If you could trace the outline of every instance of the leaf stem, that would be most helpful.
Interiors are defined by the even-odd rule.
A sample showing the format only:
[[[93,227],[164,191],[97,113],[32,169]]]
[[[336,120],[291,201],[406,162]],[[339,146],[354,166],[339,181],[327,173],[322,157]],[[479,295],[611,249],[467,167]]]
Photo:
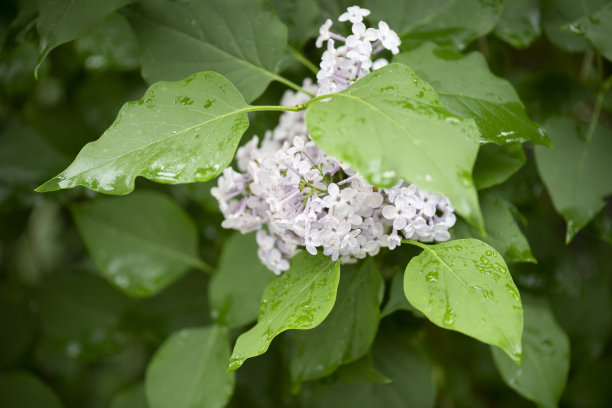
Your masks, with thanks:
[[[612,87],[612,75],[606,79],[606,80],[602,82],[601,86],[596,98],[595,104],[591,118],[589,124],[587,132],[585,139],[585,143],[581,154],[580,163],[582,163],[585,159],[591,143],[594,132],[600,116],[602,106],[606,92]]]
[[[297,49],[293,47],[290,45],[288,45],[288,49],[292,55],[297,61],[301,63],[307,68],[314,74],[316,75],[318,71],[318,68],[307,58]]]
[[[270,76],[275,80],[282,83],[287,86],[295,90],[303,93],[311,97],[314,97],[315,95],[307,91],[298,85],[288,79],[276,74],[270,73]]]
[[[306,108],[304,105],[289,106],[275,105],[265,105],[259,106],[255,105],[253,106],[249,106],[246,110],[247,112],[266,111],[289,111],[298,112]]]
[[[425,250],[429,250],[429,246],[420,242],[412,240],[402,240],[401,242],[419,247]]]

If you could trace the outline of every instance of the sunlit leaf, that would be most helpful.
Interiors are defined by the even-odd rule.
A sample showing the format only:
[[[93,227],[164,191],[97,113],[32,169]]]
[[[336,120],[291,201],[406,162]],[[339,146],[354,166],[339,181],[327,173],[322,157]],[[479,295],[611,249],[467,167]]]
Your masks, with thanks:
[[[220,174],[231,161],[241,136],[248,126],[247,106],[238,90],[225,77],[213,72],[202,72],[178,82],[160,82],[152,85],[141,99],[124,105],[114,123],[97,141],[87,144],[69,167],[57,176],[39,187],[37,191],[44,192],[73,187],[80,185],[109,194],[127,194],[133,190],[135,178],[140,175],[156,182],[173,184],[208,180]]]
[[[290,329],[310,329],[319,325],[330,312],[334,304],[340,276],[340,269],[339,262],[333,262],[330,258],[320,254],[316,256],[310,255],[306,252],[301,252],[292,258],[290,269],[269,283],[262,296],[257,324],[239,337],[235,344],[229,366],[229,370],[236,370],[243,364],[246,359],[265,353],[274,337],[284,331]]]
[[[498,346],[516,362],[521,362],[521,336],[523,329],[523,312],[518,290],[502,257],[491,247],[483,242],[472,238],[425,246],[424,251],[409,262],[404,275],[404,291],[411,304],[426,315],[431,321],[440,327],[461,332],[489,344]]]
[[[307,108],[306,119],[309,133],[319,147],[327,153],[349,164],[363,175],[372,185],[393,186],[400,178],[409,181],[427,190],[448,196],[457,212],[474,225],[483,227],[471,174],[478,147],[479,135],[478,129],[472,120],[459,118],[447,111],[433,88],[415,75],[411,69],[401,64],[393,63],[374,72],[353,84],[344,91],[332,95],[331,101],[316,101]]]

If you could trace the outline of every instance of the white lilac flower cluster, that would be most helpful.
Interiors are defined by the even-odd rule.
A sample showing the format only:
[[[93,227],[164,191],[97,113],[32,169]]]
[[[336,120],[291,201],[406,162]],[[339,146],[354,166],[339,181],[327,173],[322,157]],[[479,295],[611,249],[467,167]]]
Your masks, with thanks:
[[[232,228],[244,233],[257,230],[258,254],[262,262],[277,275],[290,268],[289,260],[299,251],[305,249],[313,255],[320,250],[334,260],[349,262],[371,255],[376,255],[382,247],[393,249],[400,245],[402,238],[427,242],[448,240],[450,236],[448,229],[454,225],[456,218],[448,198],[428,192],[401,180],[394,188],[379,189],[371,186],[366,180],[347,165],[323,153],[309,137],[306,126],[304,112],[283,112],[276,129],[267,131],[261,142],[257,136],[238,150],[236,155],[238,171],[226,168],[211,192],[217,199],[225,219],[221,225],[225,228]],[[382,47],[397,53],[399,38],[384,22],[379,22],[379,29],[366,28],[361,19],[370,11],[351,6],[338,20],[353,23],[353,34],[345,39],[328,31],[332,23],[329,19],[321,28],[317,46],[327,39],[329,47],[323,56],[317,85],[306,79],[303,86],[308,92],[323,95],[343,89],[378,66],[384,66],[386,61],[371,63],[371,57]],[[310,98],[305,94],[287,91],[281,101],[281,105],[301,105]],[[334,40],[341,40],[346,43],[337,49],[333,48]]]

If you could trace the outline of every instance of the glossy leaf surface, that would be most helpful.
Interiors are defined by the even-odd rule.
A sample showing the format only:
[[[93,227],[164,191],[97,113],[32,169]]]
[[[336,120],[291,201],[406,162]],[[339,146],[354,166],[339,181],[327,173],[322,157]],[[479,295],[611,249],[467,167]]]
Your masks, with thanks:
[[[212,317],[220,324],[235,328],[245,324],[257,318],[259,307],[259,302],[263,291],[267,284],[274,276],[273,272],[266,268],[259,259],[257,253],[258,246],[256,242],[254,234],[243,235],[235,232],[224,245],[219,263],[218,269],[214,274],[208,287]]]
[[[562,49],[571,52],[579,52],[584,51],[590,48],[588,40],[577,35],[567,28],[565,26],[578,20],[595,12],[608,3],[608,0],[542,0],[542,20],[544,30],[547,36],[553,44]]]
[[[523,340],[523,360],[521,366],[518,366],[499,350],[493,347],[492,352],[495,363],[504,381],[512,388],[525,397],[533,401],[539,406],[546,408],[556,408],[564,389],[569,369],[569,358],[570,346],[568,337],[557,324],[549,308],[544,305],[525,302],[525,326]]]
[[[48,54],[55,48],[60,45],[73,40],[91,30],[107,16],[114,11],[130,3],[133,0],[109,0],[92,2],[88,0],[39,0],[40,16],[38,20],[38,29],[41,39],[37,69]]]
[[[291,360],[290,369],[293,383],[298,383],[324,377],[330,374],[339,366],[356,360],[366,353],[374,340],[380,317],[379,307],[383,286],[382,278],[373,261],[369,258],[358,268],[343,268],[335,304],[329,316],[317,327],[311,330],[296,333],[292,336],[295,347],[295,354]]]
[[[585,141],[588,125],[580,123],[571,118],[558,117],[548,120],[545,125],[555,146],[551,149],[537,147],[535,151],[538,170],[551,196],[555,208],[567,222],[566,241],[568,242],[605,206],[604,197],[612,193],[612,178],[608,176],[612,173],[612,130],[599,125],[595,129],[589,144]]]
[[[57,176],[39,187],[37,191],[44,192],[73,187],[81,185],[96,191],[111,194],[127,194],[133,190],[135,178],[141,176],[156,182],[174,184],[208,180],[220,174],[231,161],[241,136],[248,126],[247,106],[238,90],[225,77],[213,72],[202,72],[178,82],[160,82],[151,86],[140,101],[129,102],[123,106],[115,122],[99,139],[86,145],[69,167]]]
[[[148,402],[151,408],[164,408],[168,407],[183,408],[201,407],[214,408],[224,407],[232,394],[235,380],[235,373],[227,372],[226,367],[229,356],[229,340],[227,329],[214,326],[205,328],[194,328],[182,330],[169,337],[156,352],[147,369],[145,387]]]
[[[415,75],[411,69],[401,64],[394,63],[375,71],[341,92],[332,95],[331,100],[314,102],[307,108],[306,121],[310,135],[323,151],[349,164],[363,175],[371,184],[381,186],[392,186],[401,178],[432,192],[442,193],[449,197],[457,212],[474,225],[481,227],[482,222],[471,174],[478,147],[479,133],[473,121],[456,117],[445,109],[434,89]]]
[[[258,97],[266,88],[271,81],[277,78],[276,67],[285,49],[287,42],[287,29],[277,16],[271,3],[266,0],[220,0],[173,2],[161,0],[148,0],[129,10],[128,15],[140,42],[142,70],[143,77],[150,83],[162,80],[177,80],[201,71],[215,71],[227,77],[240,91],[249,103]]]
[[[489,344],[498,346],[516,362],[521,361],[521,336],[523,328],[523,312],[518,290],[502,257],[491,247],[484,242],[473,239],[464,239],[426,246],[421,254],[411,260],[406,268],[404,279],[404,291],[411,304],[426,315],[431,321],[440,327],[461,332]]]
[[[528,118],[523,104],[511,84],[506,80],[491,74],[484,56],[476,51],[464,56],[451,50],[441,49],[428,42],[417,49],[399,54],[393,60],[405,64],[413,69],[419,77],[426,81],[436,90],[447,109],[453,114],[474,119],[480,128],[482,140],[502,144],[523,141],[530,141],[534,143],[548,145],[549,141],[541,127]]]
[[[571,32],[584,35],[590,40],[598,51],[608,60],[612,60],[612,3],[608,3],[600,9],[588,16],[568,25],[568,28]]]
[[[305,252],[300,252],[291,259],[291,268],[279,277],[271,281],[266,288],[262,296],[257,324],[252,328],[240,336],[236,342],[229,365],[229,370],[236,370],[243,364],[246,359],[265,353],[274,337],[284,331],[290,329],[311,329],[320,324],[330,312],[334,304],[340,276],[340,269],[339,262],[334,262],[328,257],[321,254],[313,256]]]
[[[198,241],[197,232],[193,222],[180,206],[161,193],[141,191],[126,197],[110,197],[72,206],[72,211],[79,231],[98,269],[107,280],[131,296],[144,297],[155,294],[181,276],[191,267],[201,268],[201,262],[198,258]]]

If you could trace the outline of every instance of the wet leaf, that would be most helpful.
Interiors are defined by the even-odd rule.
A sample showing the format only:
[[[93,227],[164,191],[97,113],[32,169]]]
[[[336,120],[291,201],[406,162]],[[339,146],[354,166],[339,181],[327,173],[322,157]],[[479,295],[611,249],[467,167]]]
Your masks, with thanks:
[[[212,277],[208,290],[211,306],[211,314],[217,323],[231,327],[238,327],[248,323],[257,318],[260,298],[265,287],[275,275],[261,263],[257,254],[258,247],[254,233],[246,235],[234,233],[223,246],[218,268]]]
[[[349,164],[364,176],[371,184],[381,186],[393,186],[400,178],[409,181],[424,189],[448,196],[457,212],[478,228],[483,225],[471,174],[478,147],[479,133],[472,119],[459,119],[445,109],[434,89],[415,75],[411,69],[401,64],[393,63],[370,74],[341,92],[331,95],[331,101],[316,101],[307,108],[306,121],[310,135],[323,151]]]
[[[290,367],[292,382],[296,384],[324,377],[330,374],[341,365],[354,361],[363,356],[371,346],[377,331],[380,317],[379,307],[383,286],[382,276],[371,258],[363,262],[359,268],[343,268],[335,304],[333,309],[327,318],[317,327],[311,330],[295,333],[292,338],[295,346],[295,353],[292,357]]]
[[[525,319],[525,326],[523,340],[523,357],[522,364],[518,366],[498,349],[491,348],[495,363],[504,381],[512,388],[526,398],[533,401],[539,406],[546,408],[555,408],[565,387],[569,368],[569,341],[566,334],[561,330],[548,307],[542,304],[526,302],[524,307]]]
[[[417,49],[399,54],[394,60],[402,63],[413,69],[419,77],[426,81],[436,90],[447,109],[455,115],[474,119],[480,129],[482,140],[499,144],[527,141],[539,144],[549,145],[550,143],[543,130],[538,124],[530,120],[525,111],[525,107],[511,84],[506,80],[492,74],[484,57],[478,52],[463,55],[454,51],[439,48],[428,42]]]
[[[464,239],[451,241],[435,245],[424,246],[424,251],[409,262],[404,275],[404,291],[411,304],[426,315],[432,322],[443,328],[460,332],[492,345],[499,347],[517,363],[521,362],[521,336],[523,328],[523,313],[519,292],[502,257],[491,247],[484,242],[473,239]]]
[[[281,276],[271,281],[266,288],[262,296],[257,324],[238,338],[233,351],[228,370],[236,370],[243,364],[246,359],[260,355],[266,352],[271,342],[275,336],[288,329],[310,329],[319,325],[329,314],[334,304],[340,276],[340,269],[339,262],[333,262],[330,258],[320,254],[316,256],[310,255],[306,252],[301,252],[292,258],[290,269]]]
[[[569,24],[567,27],[571,32],[586,36],[600,53],[607,59],[612,61],[612,3],[609,3],[589,16],[584,17],[577,21]]]
[[[171,2],[162,0],[148,0],[129,10],[128,16],[140,43],[142,70],[143,77],[150,83],[162,80],[178,80],[199,71],[216,71],[227,77],[240,91],[248,102],[253,101],[265,90],[269,83],[277,78],[276,67],[284,52],[287,42],[287,30],[276,14],[272,5],[266,0],[220,0]]]
[[[579,52],[584,51],[590,48],[588,40],[582,38],[564,27],[568,24],[572,23],[581,18],[595,12],[607,3],[609,0],[542,0],[542,22],[545,33],[551,42],[565,51],[574,52]]]
[[[136,297],[146,297],[155,294],[183,275],[190,267],[205,268],[198,258],[198,238],[196,229],[192,221],[182,208],[163,194],[144,191],[125,197],[109,197],[74,205],[72,211],[78,229],[95,263],[103,277],[129,295]]]
[[[535,153],[538,170],[550,194],[555,208],[567,222],[566,242],[570,242],[578,231],[582,229],[605,205],[604,198],[612,193],[612,180],[609,176],[612,172],[612,162],[610,158],[612,154],[612,130],[601,125],[597,125],[591,137],[590,144],[586,142],[588,126],[568,117],[557,117],[549,119],[545,124],[554,144],[553,148],[536,147]]]
[[[248,126],[247,106],[238,90],[225,77],[213,72],[202,72],[178,82],[160,82],[151,86],[140,101],[129,102],[123,106],[115,122],[98,140],[87,144],[68,168],[38,188],[39,193],[82,185],[95,191],[111,194],[127,194],[133,190],[135,178],[141,176],[156,182],[174,184],[208,180],[217,176],[230,163],[242,135]]]
[[[227,329],[216,326],[204,328],[194,328],[182,330],[169,337],[156,352],[148,366],[145,381],[145,388],[148,402],[151,408],[190,408],[195,407],[218,408],[224,407],[234,391],[235,373],[227,373],[226,366],[229,355],[229,339]]]

